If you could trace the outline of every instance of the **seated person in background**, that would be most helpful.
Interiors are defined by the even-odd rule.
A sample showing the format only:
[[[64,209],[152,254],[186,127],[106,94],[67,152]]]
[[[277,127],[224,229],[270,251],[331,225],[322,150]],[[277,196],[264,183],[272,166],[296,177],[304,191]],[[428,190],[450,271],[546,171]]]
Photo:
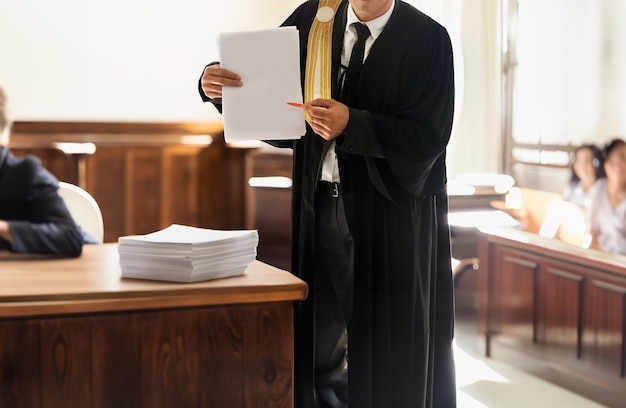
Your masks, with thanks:
[[[588,211],[589,226],[592,237],[592,246],[607,252],[626,255],[626,142],[621,139],[614,139],[604,147],[603,156],[603,168],[607,178],[597,180],[590,192],[590,205]]]
[[[601,150],[596,146],[592,144],[586,144],[578,147],[574,153],[574,161],[572,165],[572,173],[570,182],[565,187],[563,193],[563,199],[583,207],[588,207],[589,201],[589,191],[597,179],[604,177],[603,167],[600,165],[601,157]]]
[[[64,201],[58,194],[58,180],[40,165],[39,160],[31,156],[15,157],[8,148],[9,131],[10,125],[6,109],[6,96],[0,87],[0,250],[8,250],[19,253],[34,253],[60,255],[76,258],[82,254],[83,235],[69,213]]]

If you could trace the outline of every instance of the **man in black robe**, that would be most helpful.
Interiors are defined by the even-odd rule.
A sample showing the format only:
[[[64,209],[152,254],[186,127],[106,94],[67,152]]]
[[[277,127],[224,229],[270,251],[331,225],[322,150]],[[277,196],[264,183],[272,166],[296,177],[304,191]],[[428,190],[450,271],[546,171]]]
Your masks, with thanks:
[[[445,152],[452,127],[454,88],[451,44],[446,30],[423,13],[400,0],[343,0],[335,14],[333,31],[332,78],[342,78],[342,52],[347,15],[352,11],[361,22],[369,23],[384,15],[388,19],[370,47],[349,100],[344,100],[341,80],[332,81],[332,99],[317,99],[307,102],[304,107],[308,120],[307,133],[299,140],[272,144],[294,148],[293,229],[293,272],[309,284],[310,296],[297,306],[295,319],[295,402],[297,407],[348,406],[355,408],[380,407],[452,407],[457,404],[452,351],[453,325],[453,302],[446,186]],[[348,226],[349,235],[341,247],[333,243],[340,255],[320,257],[320,234],[326,234],[327,217],[319,216],[319,199],[325,194],[337,199],[336,211]],[[243,86],[239,76],[214,64],[206,67],[199,83],[201,96],[221,109],[221,86]],[[319,8],[319,0],[310,0],[298,7],[283,25],[297,27],[300,34],[302,68],[306,65],[308,35]],[[329,145],[335,146],[340,184],[320,182],[320,175]],[[332,335],[319,330],[342,322],[347,338],[347,354],[341,330]],[[323,370],[319,362],[321,348],[332,354]],[[348,359],[347,394],[344,368]],[[323,186],[332,186],[332,191],[326,192]]]

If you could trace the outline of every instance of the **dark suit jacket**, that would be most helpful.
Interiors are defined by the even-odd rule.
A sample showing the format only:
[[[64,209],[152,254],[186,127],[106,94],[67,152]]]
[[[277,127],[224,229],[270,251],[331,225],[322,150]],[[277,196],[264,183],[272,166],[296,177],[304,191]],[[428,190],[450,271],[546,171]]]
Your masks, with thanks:
[[[39,160],[32,156],[15,157],[8,148],[0,146],[0,219],[8,222],[14,239],[13,245],[9,244],[6,240],[0,239],[0,249],[8,249],[13,252],[50,254],[77,257],[82,253],[83,237],[81,231],[72,218],[63,200],[58,194],[58,181],[52,174],[42,167]]]

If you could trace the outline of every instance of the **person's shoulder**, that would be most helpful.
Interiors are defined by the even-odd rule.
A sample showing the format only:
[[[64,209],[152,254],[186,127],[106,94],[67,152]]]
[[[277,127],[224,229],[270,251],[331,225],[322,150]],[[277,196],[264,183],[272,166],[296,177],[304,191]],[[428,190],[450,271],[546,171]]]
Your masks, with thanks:
[[[446,29],[442,25],[420,10],[409,4],[402,1],[398,1],[390,22],[390,26],[395,27],[395,33],[414,45],[421,45],[427,47],[433,47],[438,50],[444,45],[450,43],[449,35]]]
[[[38,157],[31,155],[16,156],[11,154],[7,161],[5,170],[14,180],[20,180],[20,184],[27,186],[37,186],[41,188],[45,186],[54,189],[58,188],[58,180],[52,173],[42,166],[41,160]]]
[[[397,14],[402,17],[406,24],[408,24],[417,29],[437,31],[447,31],[444,27],[430,16],[415,7],[414,6],[403,1],[397,1],[396,10]]]
[[[451,40],[446,29],[432,18],[411,5],[402,1],[397,1],[396,6],[385,29],[387,33],[385,41],[392,42],[397,52],[407,54],[410,63],[417,67],[424,64],[441,63],[447,67],[451,66],[452,48]],[[447,70],[439,72],[453,72]]]
[[[31,155],[22,155],[16,156],[11,150],[7,149],[6,154],[6,159],[5,163],[6,171],[22,171],[25,169],[30,169],[36,167],[40,163],[36,157]]]
[[[8,169],[18,174],[33,175],[38,172],[39,169],[43,167],[41,165],[41,161],[38,157],[31,155],[24,155],[16,156],[11,153],[8,158],[6,163]]]
[[[319,0],[308,0],[299,5],[285,21],[280,26],[290,26],[294,25],[297,26],[301,24],[303,20],[312,18],[317,12],[319,5]]]
[[[606,192],[607,188],[607,182],[606,178],[603,177],[596,180],[589,190],[589,196],[592,200],[596,198],[605,192]]]
[[[390,38],[395,38],[398,45],[403,44],[413,50],[421,50],[420,53],[425,52],[429,49],[434,53],[438,52],[443,49],[451,48],[448,32],[444,27],[429,16],[411,5],[402,1],[397,1],[394,11],[385,28]]]

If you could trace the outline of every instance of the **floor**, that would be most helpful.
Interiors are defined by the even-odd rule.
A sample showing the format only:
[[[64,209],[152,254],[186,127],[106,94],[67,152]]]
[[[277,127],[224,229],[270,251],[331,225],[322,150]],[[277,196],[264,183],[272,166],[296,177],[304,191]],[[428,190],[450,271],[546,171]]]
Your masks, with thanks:
[[[462,408],[526,408],[531,407],[535,408],[550,407],[585,408],[604,407],[574,393],[496,361],[482,359],[456,345],[455,349],[457,390],[457,407]]]
[[[472,302],[471,293],[460,288],[457,294],[457,308],[455,329],[455,348],[457,395],[457,407],[462,408],[549,408],[561,407],[574,408],[598,408],[603,406],[572,392],[497,361],[484,358],[479,351],[478,346],[475,309],[467,305]]]

